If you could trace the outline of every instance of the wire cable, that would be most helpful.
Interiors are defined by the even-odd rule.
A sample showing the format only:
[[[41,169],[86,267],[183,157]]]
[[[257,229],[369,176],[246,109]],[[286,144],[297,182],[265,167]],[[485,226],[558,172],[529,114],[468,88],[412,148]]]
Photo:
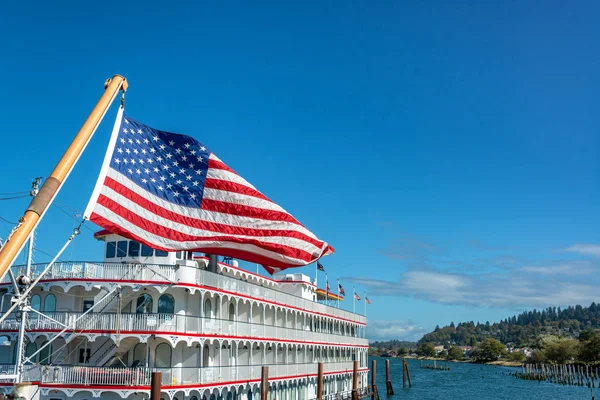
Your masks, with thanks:
[[[14,195],[27,194],[29,195],[30,192],[28,191],[22,191],[18,192],[10,192],[0,193],[0,196],[10,195]]]
[[[16,222],[12,222],[0,216],[0,220],[7,223],[12,225],[16,225],[18,223]]]
[[[30,197],[28,193],[27,195],[16,196],[12,197],[0,198],[0,201],[9,200],[19,199],[27,197]]]
[[[81,221],[80,220],[77,216],[76,214],[78,214],[77,211],[68,206],[59,203],[58,205],[56,201],[52,202],[52,206],[54,206],[66,215],[77,222]],[[95,231],[88,226],[83,224],[83,228],[84,227],[90,231],[90,232],[95,233]],[[64,208],[69,208],[73,213],[69,212]]]

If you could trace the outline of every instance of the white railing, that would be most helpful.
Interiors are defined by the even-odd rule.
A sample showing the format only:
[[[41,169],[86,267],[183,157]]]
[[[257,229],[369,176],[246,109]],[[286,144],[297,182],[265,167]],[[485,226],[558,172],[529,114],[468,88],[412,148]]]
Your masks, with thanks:
[[[251,365],[216,367],[201,367],[139,368],[90,367],[78,366],[25,366],[23,376],[26,381],[46,383],[79,385],[146,386],[150,385],[151,373],[157,371],[162,372],[162,384],[166,386],[188,384],[204,384],[252,380],[260,378],[262,365]],[[317,375],[318,363],[307,363],[305,364],[277,364],[269,365],[269,378],[281,378],[289,376],[308,375]],[[324,363],[324,373],[343,372],[353,373],[353,362]]]
[[[367,320],[364,316],[330,306],[277,290],[194,267],[186,266],[150,264],[124,263],[78,262],[62,262],[54,264],[48,273],[44,276],[44,280],[87,279],[99,279],[113,281],[128,280],[146,282],[163,282],[168,281],[203,285],[252,297],[293,307],[312,312],[365,324]],[[33,264],[32,278],[35,279],[48,264]],[[25,266],[15,266],[12,271],[17,275],[22,275],[25,270]],[[4,282],[9,282],[9,278],[5,277]]]
[[[0,364],[0,375],[11,375],[16,373],[16,366],[12,364]]]
[[[79,262],[78,262],[56,262],[44,276],[43,280],[62,279],[94,279],[113,280],[117,281],[122,280],[127,280],[146,281],[151,282],[155,281],[159,282],[172,281],[176,280],[176,266],[171,265],[124,263]],[[43,263],[32,265],[32,273],[31,278],[36,279],[46,267],[48,264]],[[14,266],[13,273],[20,275],[25,273],[25,266]]]
[[[64,326],[68,326],[75,331],[120,331],[124,334],[128,331],[138,331],[158,333],[163,332],[185,334],[189,333],[202,334],[221,334],[256,338],[269,339],[277,338],[298,341],[306,341],[348,345],[368,345],[368,340],[364,338],[270,325],[237,321],[172,314],[110,313],[89,313],[79,320],[83,313],[64,312],[44,313],[48,318],[31,314],[27,321],[26,329],[39,331],[50,330],[62,330]],[[19,323],[13,314],[0,324],[0,331],[7,330],[17,330]]]

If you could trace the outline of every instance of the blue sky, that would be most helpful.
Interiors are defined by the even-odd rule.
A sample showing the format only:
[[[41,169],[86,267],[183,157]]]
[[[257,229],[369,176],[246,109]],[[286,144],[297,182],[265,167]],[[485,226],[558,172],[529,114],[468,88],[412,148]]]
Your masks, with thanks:
[[[47,176],[100,95],[103,81],[117,72],[129,78],[126,113],[153,127],[192,135],[209,146],[224,161],[336,249],[336,254],[322,260],[332,280],[340,277],[346,290],[369,291],[371,337],[415,339],[435,326],[464,320],[495,321],[527,308],[596,302],[600,264],[599,135],[600,50],[597,3],[583,1],[571,6],[560,2],[323,2],[282,3],[120,2],[12,2],[4,4],[0,25],[3,42],[0,161],[2,192],[27,190],[33,176]],[[84,210],[101,164],[116,108],[112,109],[56,201],[68,213]],[[74,221],[54,206],[38,231],[36,260],[46,261],[70,234]],[[63,259],[101,259],[101,247],[86,228]],[[0,217],[16,222],[28,200],[0,201]],[[11,225],[0,221],[0,237],[6,238]]]

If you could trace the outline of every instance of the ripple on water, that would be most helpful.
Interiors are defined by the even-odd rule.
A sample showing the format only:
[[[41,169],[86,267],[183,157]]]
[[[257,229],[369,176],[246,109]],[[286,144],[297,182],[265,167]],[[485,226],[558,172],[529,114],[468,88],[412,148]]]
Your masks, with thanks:
[[[550,383],[521,380],[509,375],[515,368],[464,363],[446,363],[451,367],[450,371],[443,371],[419,369],[419,361],[414,359],[407,359],[411,376],[413,388],[402,389],[402,366],[401,359],[391,357],[390,362],[391,374],[395,395],[389,397],[389,400],[423,400],[462,399],[474,400],[483,399],[487,400],[491,399],[512,400],[522,399],[533,400],[537,399],[550,400],[591,400],[591,392],[589,388],[563,386]],[[381,400],[387,400],[385,381],[385,364],[386,358],[373,357],[377,362],[377,385]],[[600,389],[596,388],[596,398],[600,398]],[[372,381],[369,375],[369,383]]]

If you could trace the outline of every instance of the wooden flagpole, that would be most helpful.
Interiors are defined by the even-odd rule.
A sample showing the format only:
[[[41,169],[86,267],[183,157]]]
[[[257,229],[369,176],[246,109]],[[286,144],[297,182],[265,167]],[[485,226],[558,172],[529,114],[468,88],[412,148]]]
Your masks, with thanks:
[[[33,230],[37,225],[76,163],[100,122],[120,90],[126,92],[128,85],[126,79],[120,75],[116,75],[105,82],[105,91],[50,175],[45,181],[36,197],[32,201],[9,238],[0,250],[0,278],[3,278],[19,253]]]

